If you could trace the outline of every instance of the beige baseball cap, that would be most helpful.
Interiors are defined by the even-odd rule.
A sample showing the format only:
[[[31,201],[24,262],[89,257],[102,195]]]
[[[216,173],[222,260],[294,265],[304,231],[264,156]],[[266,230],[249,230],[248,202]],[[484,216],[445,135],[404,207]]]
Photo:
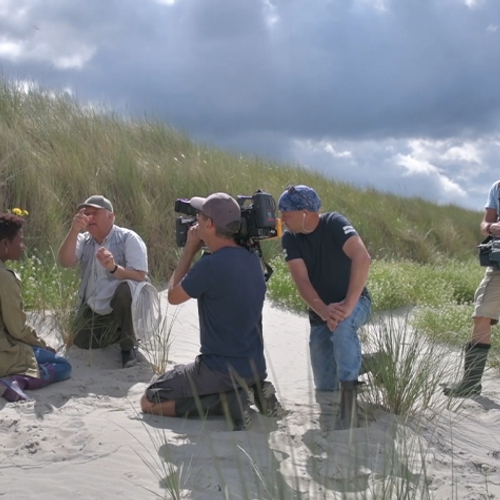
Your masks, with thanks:
[[[108,199],[101,195],[93,195],[86,200],[82,203],[77,206],[77,211],[85,207],[89,207],[100,208],[105,209],[113,213],[113,207],[111,203]]]
[[[212,194],[206,198],[198,197],[194,197],[189,200],[190,205],[195,209],[200,211],[209,217],[214,222],[215,226],[221,229],[225,229],[232,223],[237,222],[241,222],[241,210],[240,206],[236,200],[228,194],[219,192]]]

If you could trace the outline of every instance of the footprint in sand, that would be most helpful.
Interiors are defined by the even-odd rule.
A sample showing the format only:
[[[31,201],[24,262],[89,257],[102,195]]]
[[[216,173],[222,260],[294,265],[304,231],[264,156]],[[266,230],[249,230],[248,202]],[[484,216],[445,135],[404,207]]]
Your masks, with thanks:
[[[84,463],[99,457],[108,455],[116,451],[117,446],[110,444],[102,444],[106,441],[99,431],[92,430],[85,426],[85,422],[81,419],[75,418],[68,418],[63,428],[56,419],[48,419],[35,423],[31,420],[8,421],[6,426],[0,433],[0,469],[14,465],[25,468],[39,467],[49,463],[61,462]]]

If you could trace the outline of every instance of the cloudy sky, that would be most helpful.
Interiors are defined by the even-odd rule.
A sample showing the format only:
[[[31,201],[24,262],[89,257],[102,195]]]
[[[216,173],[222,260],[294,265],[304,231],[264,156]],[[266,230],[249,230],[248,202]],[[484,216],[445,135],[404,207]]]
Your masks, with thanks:
[[[410,196],[422,196],[440,203],[454,203],[482,211],[489,187],[500,175],[500,0],[0,0],[0,72],[11,81],[28,82],[70,92],[80,102],[93,102],[132,115],[160,118],[198,138],[233,150],[298,163],[340,180]]]

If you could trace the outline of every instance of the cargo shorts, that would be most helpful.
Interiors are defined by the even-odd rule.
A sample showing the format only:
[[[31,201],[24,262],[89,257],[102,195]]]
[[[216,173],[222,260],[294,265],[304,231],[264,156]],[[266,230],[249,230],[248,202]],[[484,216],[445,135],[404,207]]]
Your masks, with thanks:
[[[239,376],[232,370],[226,373],[211,369],[204,363],[201,355],[199,355],[192,364],[177,365],[172,369],[162,375],[154,377],[146,390],[146,395],[149,401],[153,402],[182,399],[210,394],[221,393],[231,391],[241,387],[250,387],[258,382],[261,378],[257,377],[243,378]]]
[[[500,316],[500,271],[493,267],[488,267],[482,280],[475,293],[474,302],[475,303],[474,312],[472,318],[482,317],[491,319],[491,325],[497,324]]]

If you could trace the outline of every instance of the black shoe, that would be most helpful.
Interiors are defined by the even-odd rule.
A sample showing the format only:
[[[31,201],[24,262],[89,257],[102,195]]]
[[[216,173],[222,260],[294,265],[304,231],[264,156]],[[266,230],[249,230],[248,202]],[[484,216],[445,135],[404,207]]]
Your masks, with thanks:
[[[276,396],[276,391],[272,383],[267,381],[263,381],[259,384],[255,384],[252,388],[255,403],[260,413],[268,417],[282,417],[285,413]]]
[[[129,368],[136,365],[138,363],[136,354],[135,349],[130,349],[132,350],[123,350],[121,351],[122,361],[122,367],[125,368]]]
[[[175,408],[176,416],[185,417],[199,416],[202,418],[209,416],[225,416],[234,431],[250,429],[252,422],[249,409],[244,390],[240,389],[231,391],[225,393],[204,395],[197,398],[192,397],[176,400]]]
[[[234,391],[230,391],[222,394],[221,398],[223,401],[224,414],[231,419],[234,431],[249,430],[252,425],[252,421],[247,400],[245,391],[241,388]]]

